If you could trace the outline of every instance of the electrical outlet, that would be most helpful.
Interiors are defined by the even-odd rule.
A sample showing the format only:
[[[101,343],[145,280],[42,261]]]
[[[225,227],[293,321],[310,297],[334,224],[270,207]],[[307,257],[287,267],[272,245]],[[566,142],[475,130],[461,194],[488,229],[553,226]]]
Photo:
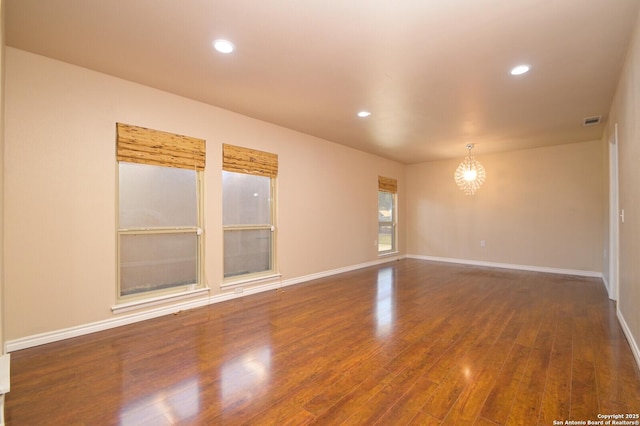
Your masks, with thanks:
[[[235,288],[234,289],[234,293],[238,294],[243,293],[243,288],[241,287],[237,287]]]
[[[485,240],[481,240],[480,243],[480,247],[484,248],[486,246],[486,242]]]

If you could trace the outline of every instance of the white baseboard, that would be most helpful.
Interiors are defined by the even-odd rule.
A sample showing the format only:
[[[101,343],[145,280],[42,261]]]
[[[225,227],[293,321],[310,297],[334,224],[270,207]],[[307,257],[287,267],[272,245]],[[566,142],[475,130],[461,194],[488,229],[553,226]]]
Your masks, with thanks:
[[[341,268],[321,272],[287,280],[282,281],[279,283],[282,287],[301,283],[334,275],[348,272],[364,268],[378,265],[402,259],[405,256],[395,256],[383,257],[375,261],[368,262],[364,263]]]
[[[602,275],[602,279],[604,283],[606,291],[607,291],[608,298],[613,301],[617,301],[617,297],[613,293],[612,285],[609,280],[607,276],[603,273]]]
[[[541,272],[603,278],[600,272],[552,268],[478,261],[417,255],[399,255],[380,258],[373,261],[325,271],[285,280],[279,280],[257,286],[244,289],[242,293],[227,292],[193,300],[183,301],[167,306],[160,307],[82,325],[20,338],[5,342],[5,351],[10,352],[80,336],[142,321],[182,311],[222,302],[246,296],[306,282],[335,275],[406,258],[480,266]],[[637,344],[636,344],[634,354],[638,360]],[[629,337],[630,333],[626,327],[625,332]]]
[[[147,311],[115,317],[109,319],[53,331],[11,340],[5,341],[5,351],[10,352],[80,336],[117,327],[126,325],[141,321],[175,313],[181,311],[207,305],[209,301],[208,297],[195,300],[183,302],[160,308],[155,308]]]
[[[491,262],[452,258],[447,258],[430,256],[416,255],[409,254],[405,256],[408,258],[449,263],[464,264],[468,265],[489,267],[505,269],[509,269],[529,271],[567,275],[590,277],[603,278],[603,276],[601,272],[545,267],[526,265]]]
[[[610,284],[607,278],[603,273],[602,275],[602,279],[609,298],[609,299],[613,300],[615,300],[611,298],[611,295]]]
[[[401,259],[404,256],[388,256],[374,261],[321,272],[285,280],[280,280],[257,286],[244,289],[242,293],[228,292],[202,298],[176,303],[169,306],[165,306],[95,322],[11,340],[5,341],[5,352],[11,352],[84,335],[134,323],[208,305],[293,285],[381,264]]]
[[[498,263],[426,256],[408,255],[381,258],[375,261],[329,270],[291,279],[278,281],[246,289],[241,293],[228,292],[204,298],[177,303],[172,305],[116,317],[110,319],[12,340],[5,342],[5,351],[10,352],[80,336],[179,312],[254,294],[277,289],[335,275],[406,258],[452,263],[540,272],[603,278],[601,273],[590,271],[573,270]],[[636,362],[640,368],[640,350],[621,312],[617,310],[617,315],[622,328],[632,350]]]
[[[630,346],[636,362],[640,369],[640,349],[631,332],[619,308],[615,308],[617,309],[617,317],[625,335]]]

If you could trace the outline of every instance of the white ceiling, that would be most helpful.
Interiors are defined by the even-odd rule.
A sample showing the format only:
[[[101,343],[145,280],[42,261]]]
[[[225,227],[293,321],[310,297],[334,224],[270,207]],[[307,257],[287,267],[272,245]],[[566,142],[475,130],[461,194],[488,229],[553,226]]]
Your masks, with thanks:
[[[608,113],[640,6],[640,0],[172,0],[4,0],[7,45],[137,82],[409,164],[466,155],[465,144],[475,143],[474,155],[601,138],[604,126],[582,127],[582,118]],[[224,37],[236,43],[237,51],[225,56],[213,51],[211,41]],[[508,74],[511,67],[521,63],[531,64],[531,72],[517,78]],[[362,108],[373,112],[366,120],[355,115]]]

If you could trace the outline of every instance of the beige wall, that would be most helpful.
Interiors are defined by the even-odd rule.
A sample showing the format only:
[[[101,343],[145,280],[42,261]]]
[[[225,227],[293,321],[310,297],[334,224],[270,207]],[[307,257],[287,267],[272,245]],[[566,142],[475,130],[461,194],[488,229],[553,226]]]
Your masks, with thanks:
[[[6,119],[4,135],[4,172],[0,174],[4,180],[4,260],[3,280],[5,313],[4,337],[9,340],[115,318],[110,309],[115,302],[116,252],[115,246],[116,204],[115,122],[128,123],[207,139],[207,168],[205,172],[205,271],[208,285],[218,294],[222,280],[221,187],[221,144],[228,143],[278,153],[280,162],[278,182],[278,258],[283,281],[376,260],[377,205],[377,175],[399,179],[400,252],[416,255],[588,271],[607,271],[603,262],[603,250],[606,246],[606,146],[596,141],[483,156],[479,145],[474,152],[487,169],[487,180],[476,196],[467,197],[454,185],[453,172],[464,155],[464,145],[459,159],[405,166],[316,138],[153,89],[7,47],[2,67],[6,75]],[[637,30],[632,53],[624,72],[607,125],[619,122],[621,204],[628,218],[621,228],[621,256],[620,309],[637,342],[640,335],[640,266],[635,258],[640,251],[639,173],[634,161],[640,158],[640,42]]]
[[[398,178],[400,190],[400,222],[403,226],[404,166],[400,164],[293,131],[163,92],[11,48],[6,48],[6,99],[5,238],[6,339],[10,340],[114,318],[110,308],[115,303],[116,283],[116,199],[115,122],[122,122],[206,139],[207,149],[204,196],[205,222],[205,272],[208,285],[218,294],[222,280],[221,185],[221,145],[227,143],[277,153],[279,157],[279,174],[277,182],[278,258],[283,281],[322,272],[377,261],[377,176],[382,175]],[[401,237],[399,247],[404,252],[404,242]]]
[[[619,184],[619,207],[625,211],[625,223],[619,223],[619,284],[618,309],[635,341],[636,357],[640,356],[638,352],[638,343],[640,343],[640,265],[638,258],[640,251],[640,168],[638,164],[640,157],[640,16],[639,16],[626,64],[618,85],[608,122],[607,141],[617,122],[618,126]]]
[[[4,53],[5,49],[4,36],[4,6],[2,0],[0,0],[0,206],[4,206],[4,67]],[[4,353],[4,285],[4,208],[0,208],[0,345],[0,353]]]
[[[407,227],[410,231],[407,237],[407,253],[411,255],[428,256],[550,268],[602,272],[603,222],[603,205],[605,194],[602,141],[587,142],[488,155],[481,155],[481,145],[475,148],[476,157],[485,167],[487,174],[485,183],[474,196],[466,196],[455,184],[453,174],[465,153],[462,145],[460,159],[407,166]],[[485,240],[487,246],[481,247],[480,240]]]

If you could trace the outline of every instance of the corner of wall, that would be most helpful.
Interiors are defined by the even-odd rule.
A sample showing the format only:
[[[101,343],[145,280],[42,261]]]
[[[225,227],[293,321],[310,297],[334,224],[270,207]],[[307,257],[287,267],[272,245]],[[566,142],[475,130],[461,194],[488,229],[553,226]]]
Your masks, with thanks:
[[[612,223],[617,223],[619,228],[618,237],[618,254],[619,264],[616,277],[611,278],[611,285],[615,287],[617,281],[617,317],[631,348],[637,364],[640,368],[640,311],[636,308],[640,302],[640,288],[637,283],[640,272],[640,266],[637,262],[637,253],[640,248],[640,217],[634,214],[640,204],[640,190],[636,183],[640,176],[635,160],[640,153],[640,132],[639,121],[640,93],[637,89],[640,79],[640,14],[639,11],[624,66],[621,72],[609,113],[609,138],[616,138],[618,160],[617,169],[618,173],[617,204],[620,212],[627,211],[626,219],[610,218]]]
[[[5,53],[5,27],[4,23],[5,19],[4,6],[2,0],[0,0],[0,342],[4,348],[5,333],[4,332],[4,311],[5,313],[4,304],[4,79],[4,73],[5,63],[4,59]]]

